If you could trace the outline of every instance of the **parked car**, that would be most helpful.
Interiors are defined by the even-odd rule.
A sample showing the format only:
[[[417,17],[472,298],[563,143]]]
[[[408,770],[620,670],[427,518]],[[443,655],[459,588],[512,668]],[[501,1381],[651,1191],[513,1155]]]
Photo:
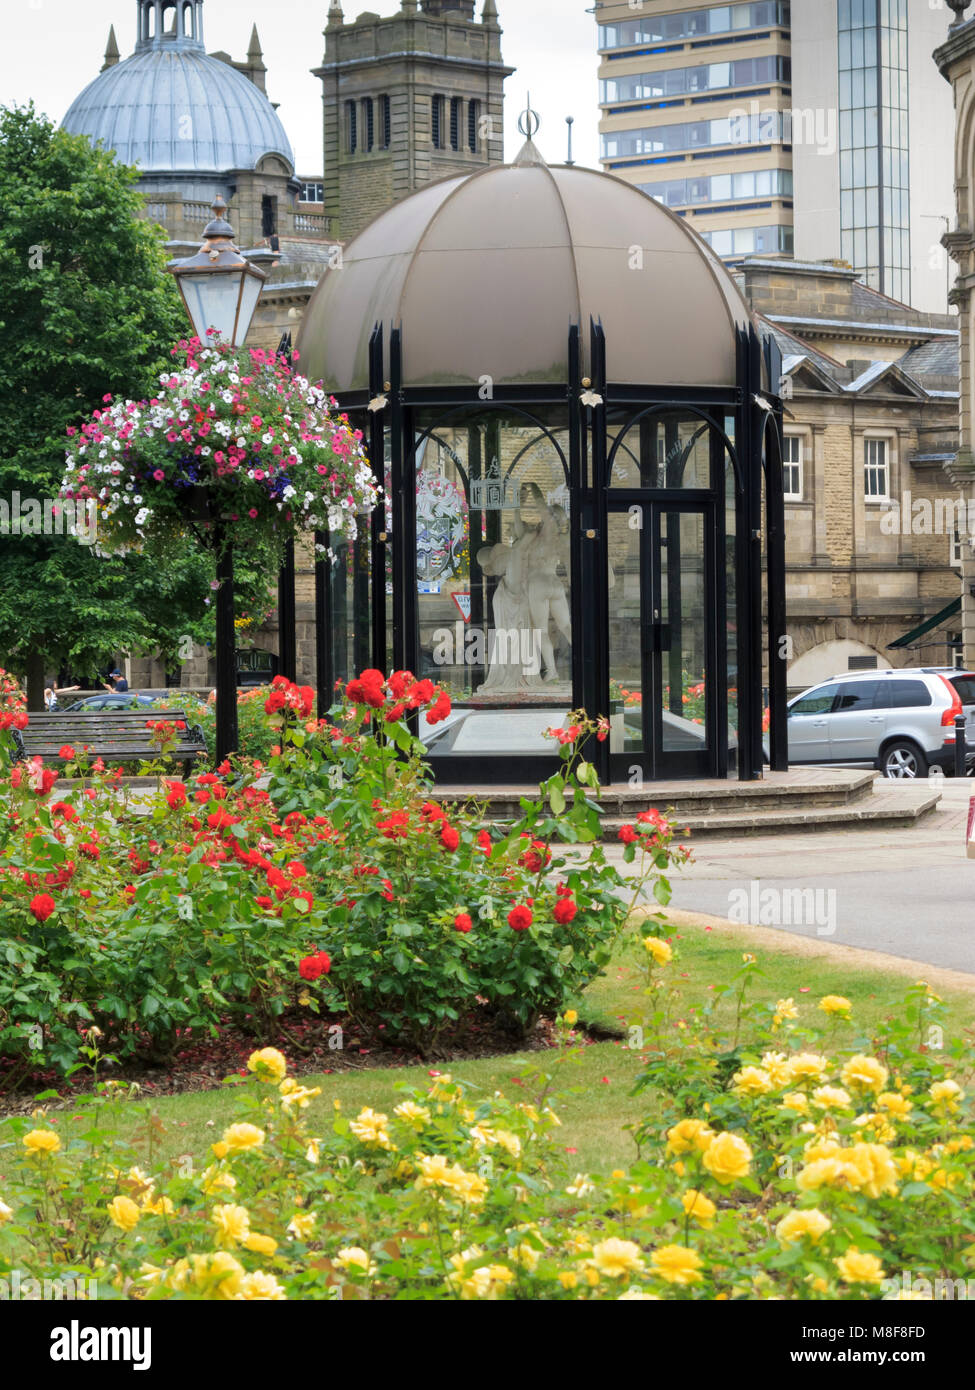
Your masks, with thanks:
[[[812,687],[788,703],[788,743],[790,764],[837,764],[873,766],[890,778],[914,778],[926,776],[931,766],[938,766],[951,776],[955,766],[955,717],[966,714],[967,767],[975,763],[975,673],[949,668],[893,669],[845,673]]]
[[[85,698],[68,706],[65,712],[93,711],[109,708],[135,708],[145,706],[152,706],[155,702],[154,698],[130,693],[107,693]]]

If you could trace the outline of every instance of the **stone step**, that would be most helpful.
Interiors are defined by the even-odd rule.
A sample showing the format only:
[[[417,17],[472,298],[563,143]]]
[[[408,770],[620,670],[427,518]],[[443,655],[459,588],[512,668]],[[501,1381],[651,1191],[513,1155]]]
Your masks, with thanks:
[[[805,806],[758,810],[743,808],[700,816],[679,817],[675,822],[678,840],[687,826],[693,839],[705,837],[797,833],[825,830],[912,826],[936,808],[942,796],[923,784],[919,786],[874,791],[869,797],[852,803],[833,806]],[[629,823],[625,818],[605,817],[603,839],[615,842],[621,825]]]

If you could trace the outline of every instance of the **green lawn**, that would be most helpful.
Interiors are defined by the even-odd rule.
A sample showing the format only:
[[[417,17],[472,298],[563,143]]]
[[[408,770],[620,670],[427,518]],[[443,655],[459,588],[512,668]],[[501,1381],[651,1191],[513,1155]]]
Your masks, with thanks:
[[[577,1004],[581,1019],[601,1030],[616,1030],[620,1037],[558,1051],[524,1053],[451,1065],[450,1074],[479,1089],[512,1088],[521,1076],[525,1099],[536,1099],[540,1083],[524,1076],[529,1069],[551,1073],[555,1107],[564,1124],[560,1136],[578,1170],[606,1170],[632,1162],[636,1151],[623,1126],[642,1117],[648,1101],[628,1094],[640,1069],[639,1052],[626,1046],[626,1029],[641,1022],[642,982],[635,968],[635,956],[623,950],[605,976],[593,984]],[[773,1000],[791,995],[807,1021],[816,1018],[816,1000],[826,993],[839,993],[851,999],[859,1032],[897,1008],[912,980],[925,977],[924,966],[907,975],[876,970],[836,957],[802,956],[776,933],[757,947],[755,930],[706,929],[700,926],[678,926],[671,937],[676,959],[661,972],[667,982],[666,1029],[676,1031],[709,996],[709,985],[720,988],[740,969],[745,949],[757,954],[763,974],[755,980],[750,997]],[[199,1154],[235,1115],[236,1100],[231,1087],[212,1091],[154,1099],[152,1108],[163,1125],[154,1138],[155,1153]],[[337,1099],[347,1114],[367,1105],[380,1110],[397,1103],[397,1084],[426,1084],[427,1067],[346,1072],[311,1077],[323,1092],[306,1114],[326,1127]],[[949,1007],[949,1028],[961,1032],[975,1025],[975,995],[939,990]],[[132,1119],[140,1147],[142,1123]]]

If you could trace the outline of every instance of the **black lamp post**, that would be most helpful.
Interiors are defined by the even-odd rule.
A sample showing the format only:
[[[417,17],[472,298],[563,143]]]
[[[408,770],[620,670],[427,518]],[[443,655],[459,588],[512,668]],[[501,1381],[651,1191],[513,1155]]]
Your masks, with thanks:
[[[268,273],[246,260],[233,242],[234,230],[225,217],[228,205],[217,195],[212,206],[213,220],[205,227],[203,244],[194,256],[171,262],[166,269],[174,275],[197,338],[206,344],[210,329],[216,330],[222,340],[237,348],[244,343]],[[238,749],[236,642],[234,619],[234,572],[232,536],[225,517],[211,512],[210,519],[217,565],[216,626],[216,755],[219,762]]]

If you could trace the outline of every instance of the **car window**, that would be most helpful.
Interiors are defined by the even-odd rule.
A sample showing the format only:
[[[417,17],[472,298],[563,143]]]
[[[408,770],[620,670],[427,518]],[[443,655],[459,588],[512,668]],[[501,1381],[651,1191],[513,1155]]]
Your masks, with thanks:
[[[832,707],[835,696],[839,688],[838,684],[834,683],[819,688],[798,699],[789,709],[789,717],[793,717],[827,713]]]
[[[948,678],[949,683],[956,691],[963,705],[975,705],[975,675],[968,675],[964,676],[954,676]]]
[[[919,680],[894,679],[889,682],[891,708],[912,708],[929,706],[933,703],[931,694],[925,683]]]
[[[873,710],[877,705],[877,697],[882,685],[879,680],[859,680],[861,681],[843,683],[839,688],[839,694],[833,713]]]

